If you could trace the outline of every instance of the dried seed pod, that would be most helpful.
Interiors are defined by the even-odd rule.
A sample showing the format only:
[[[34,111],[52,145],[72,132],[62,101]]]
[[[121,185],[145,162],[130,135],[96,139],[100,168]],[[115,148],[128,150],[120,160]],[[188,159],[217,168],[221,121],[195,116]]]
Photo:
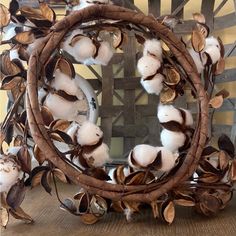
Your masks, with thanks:
[[[101,217],[102,216],[106,213],[108,208],[106,200],[98,195],[94,195],[93,197],[92,195],[92,198],[90,202],[90,213],[91,213],[97,216],[97,217]]]
[[[175,68],[171,67],[165,67],[164,69],[164,73],[166,76],[164,81],[167,85],[171,86],[176,85],[179,83],[181,78],[180,75]]]
[[[166,104],[172,102],[176,99],[177,95],[176,91],[168,87],[164,86],[164,87],[161,92],[160,95],[160,100],[162,104]]]
[[[224,98],[223,100],[223,96],[219,95],[221,96],[216,96],[210,99],[212,100],[209,101],[209,105],[214,108],[216,109],[220,108],[223,104]]]
[[[71,212],[76,212],[77,210],[77,209],[73,200],[69,198],[66,199],[62,202],[64,203],[60,205],[60,209],[65,210]]]

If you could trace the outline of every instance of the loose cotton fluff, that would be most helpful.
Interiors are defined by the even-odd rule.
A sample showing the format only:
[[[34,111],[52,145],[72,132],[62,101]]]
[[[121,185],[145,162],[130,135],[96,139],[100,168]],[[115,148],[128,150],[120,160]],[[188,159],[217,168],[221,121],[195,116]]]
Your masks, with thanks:
[[[103,143],[100,145],[91,152],[90,153],[86,153],[83,155],[85,159],[86,159],[88,163],[94,167],[100,167],[104,166],[104,164],[110,161],[109,153],[109,149],[108,146],[104,143]]]
[[[183,123],[183,119],[179,110],[177,109],[172,105],[164,105],[160,104],[158,107],[158,111],[157,115],[160,122],[161,123],[165,123],[171,121],[175,121],[181,124]]]
[[[164,79],[164,76],[161,74],[160,73],[156,74],[151,80],[145,80],[145,78],[141,78],[140,82],[143,87],[146,91],[146,92],[150,94],[154,94],[159,95],[161,91],[163,88],[163,83],[162,83]]]
[[[143,77],[147,77],[156,74],[158,69],[159,69],[161,65],[160,61],[156,59],[152,56],[144,56],[139,59],[137,66],[139,72],[142,76]]]
[[[167,149],[173,153],[178,152],[178,149],[184,145],[186,138],[185,134],[181,132],[176,132],[165,129],[163,129],[160,136],[162,145]]]
[[[98,55],[94,58],[90,58],[84,61],[84,64],[89,65],[93,64],[102,65],[107,65],[111,59],[113,55],[113,50],[108,42],[104,41],[103,40],[100,44],[98,51]]]
[[[206,46],[205,44],[204,52],[208,54],[210,56],[212,63],[213,64],[214,64],[219,60],[221,56],[220,51],[220,46],[219,42],[215,37],[211,36],[211,37],[206,38]]]
[[[14,185],[17,181],[19,177],[20,173],[20,169],[16,162],[11,158],[1,155],[0,158],[0,192],[8,192],[12,185]]]
[[[88,145],[93,145],[97,144],[102,137],[103,137],[103,133],[101,129],[95,124],[91,123],[93,122],[85,121],[78,130],[77,133],[77,141],[81,146]]]
[[[147,40],[146,40],[144,44],[143,55],[146,56],[150,55],[155,56],[158,60],[162,62],[162,51],[161,42],[159,40],[155,39],[149,39]]]

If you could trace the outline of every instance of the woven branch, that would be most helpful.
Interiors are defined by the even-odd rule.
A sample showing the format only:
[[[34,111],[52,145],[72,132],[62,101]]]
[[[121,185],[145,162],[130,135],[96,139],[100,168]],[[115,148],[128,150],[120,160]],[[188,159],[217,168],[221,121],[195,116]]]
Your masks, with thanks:
[[[206,91],[205,91],[194,63],[185,46],[177,36],[167,27],[159,23],[152,17],[120,7],[109,5],[96,5],[74,12],[60,21],[51,28],[51,32],[43,39],[38,47],[32,54],[29,61],[27,76],[27,92],[26,101],[27,115],[32,136],[35,142],[42,151],[48,160],[60,169],[75,183],[86,189],[90,193],[97,194],[103,197],[114,200],[120,200],[146,202],[151,202],[172,189],[187,179],[192,175],[198,164],[204,146],[206,141],[208,126],[208,104],[209,100]],[[42,73],[44,66],[59,45],[64,36],[76,26],[80,25],[81,23],[98,19],[123,20],[134,24],[146,27],[151,31],[155,32],[156,34],[169,48],[186,73],[197,94],[198,114],[195,130],[190,148],[184,161],[174,176],[160,183],[154,183],[147,185],[126,186],[117,184],[111,184],[83,174],[62,159],[55,149],[51,140],[43,124],[43,120],[40,111],[37,95],[37,82],[38,78]]]

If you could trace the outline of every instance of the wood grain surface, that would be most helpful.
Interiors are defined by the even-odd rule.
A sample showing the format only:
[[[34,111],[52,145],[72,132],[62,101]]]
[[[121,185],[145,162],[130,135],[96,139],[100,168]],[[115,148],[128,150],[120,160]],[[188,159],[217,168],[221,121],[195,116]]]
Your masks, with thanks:
[[[149,210],[146,210],[140,214],[135,215],[133,222],[127,223],[124,216],[118,213],[109,213],[100,221],[94,225],[85,225],[80,222],[79,218],[59,209],[59,202],[58,204],[54,191],[51,196],[44,192],[41,187],[36,187],[36,188],[28,192],[25,200],[22,206],[24,210],[34,218],[35,222],[33,225],[29,225],[11,218],[7,229],[2,229],[1,234],[3,236],[61,236],[68,235],[97,236],[101,235],[108,236],[162,236],[202,236],[236,236],[236,198],[235,196],[230,205],[216,216],[211,218],[204,217],[195,213],[192,209],[182,207],[177,209],[177,216],[173,224],[169,226],[160,221],[156,221]],[[59,185],[60,193],[62,198],[69,197],[73,197],[73,194],[77,192],[77,186]]]

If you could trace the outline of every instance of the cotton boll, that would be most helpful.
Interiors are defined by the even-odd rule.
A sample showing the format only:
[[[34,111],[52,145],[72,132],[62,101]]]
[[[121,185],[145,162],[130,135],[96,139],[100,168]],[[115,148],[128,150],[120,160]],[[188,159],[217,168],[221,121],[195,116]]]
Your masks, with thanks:
[[[151,56],[144,56],[139,59],[137,66],[139,72],[143,77],[147,77],[156,74],[158,69],[159,69],[161,65],[160,61]]]
[[[85,121],[78,130],[77,133],[77,141],[81,146],[88,145],[93,145],[97,144],[102,137],[103,137],[103,133],[101,129],[95,124],[91,122],[87,121]]]
[[[16,29],[17,25],[15,23],[11,22],[8,24],[9,25],[3,28],[3,32],[4,32],[2,36],[2,41],[6,41],[11,39],[12,38],[16,35]]]
[[[146,56],[150,55],[150,54],[155,56],[158,60],[162,62],[162,51],[161,42],[159,40],[155,39],[149,39],[151,40],[146,40],[144,44],[143,55]]]
[[[200,60],[204,58],[202,57],[201,59],[199,53],[196,52],[193,48],[189,48],[188,50],[191,56],[192,57],[197,68],[198,73],[202,73],[202,72],[204,69],[204,65],[206,62],[205,58],[204,61]]]
[[[134,160],[138,165],[142,167],[146,167],[154,161],[157,155],[157,151],[156,147],[149,145],[145,144],[141,144],[136,146],[135,146],[133,150],[130,153],[128,159],[129,166],[133,167],[134,168],[138,168],[132,163],[131,154]]]
[[[185,125],[188,126],[192,126],[194,121],[193,122],[193,118],[192,115],[190,111],[182,108],[180,108],[181,110],[185,112],[185,117],[186,115],[185,119],[186,119],[185,121]]]
[[[183,119],[179,110],[177,109],[172,105],[161,105],[161,103],[158,107],[158,111],[157,115],[159,120],[161,123],[165,123],[171,121],[175,121],[181,124],[183,123]]]
[[[219,48],[215,46],[207,46],[204,50],[204,52],[208,54],[210,56],[212,63],[213,64],[214,64],[219,60],[221,56],[220,52],[220,48]]]
[[[12,49],[14,50],[10,50],[9,56],[11,61],[15,59],[19,59],[20,61],[18,50],[16,49]]]
[[[171,151],[164,147],[159,147],[157,148],[158,152],[161,151],[161,157],[162,155],[161,162],[161,166],[160,171],[166,172],[167,171],[171,170],[175,165],[176,157]]]
[[[61,119],[71,121],[76,121],[81,122],[79,114],[79,112],[88,110],[87,109],[87,104],[85,100],[84,100],[73,102],[68,101],[55,94],[53,94],[49,93],[46,98],[44,102],[44,104],[51,112],[55,120],[56,119]],[[83,117],[87,118],[84,116],[83,116]]]
[[[206,47],[213,46],[220,48],[220,45],[218,39],[212,36],[207,38],[206,37],[205,43]]]
[[[142,78],[140,82],[141,82],[142,86],[143,86],[147,93],[152,94],[154,94],[159,95],[161,91],[163,88],[163,83],[162,83],[164,79],[164,76],[161,74],[157,74],[150,80],[145,80],[145,78]]]
[[[90,153],[87,154],[87,153],[84,154],[84,158],[86,159],[88,163],[94,167],[100,167],[104,166],[104,164],[110,161],[109,153],[109,149],[107,145],[104,143],[103,143],[100,145]]]
[[[12,185],[14,185],[17,181],[19,177],[20,173],[20,169],[16,162],[11,158],[4,156],[0,156],[0,192],[8,192]]]
[[[111,59],[113,55],[113,50],[108,42],[104,41],[102,42],[101,43],[101,44],[99,48],[97,57],[95,59],[95,64],[103,65],[107,65]]]
[[[169,150],[173,152],[177,152],[179,148],[183,146],[186,138],[184,134],[180,132],[176,132],[170,131],[166,129],[163,129],[160,136],[162,145]]]
[[[74,142],[77,134],[78,128],[79,130],[79,125],[75,123],[72,123],[69,128],[68,128],[66,133],[71,137]]]

